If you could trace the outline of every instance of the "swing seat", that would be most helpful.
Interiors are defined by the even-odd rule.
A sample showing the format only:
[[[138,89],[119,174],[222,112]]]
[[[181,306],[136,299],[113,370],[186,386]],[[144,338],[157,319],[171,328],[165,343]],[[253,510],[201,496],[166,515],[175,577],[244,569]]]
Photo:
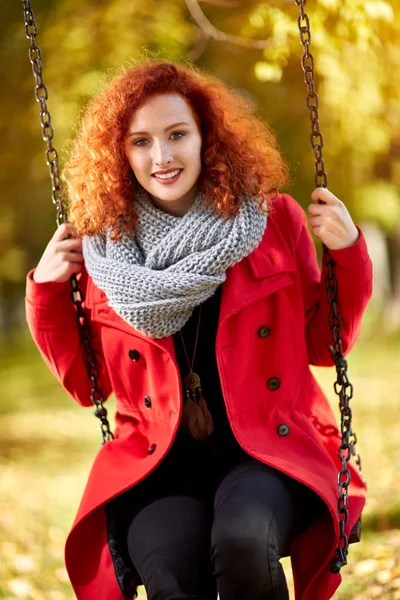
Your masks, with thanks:
[[[360,542],[361,538],[361,517],[360,517],[353,527],[350,533],[349,538],[349,544],[357,543]]]

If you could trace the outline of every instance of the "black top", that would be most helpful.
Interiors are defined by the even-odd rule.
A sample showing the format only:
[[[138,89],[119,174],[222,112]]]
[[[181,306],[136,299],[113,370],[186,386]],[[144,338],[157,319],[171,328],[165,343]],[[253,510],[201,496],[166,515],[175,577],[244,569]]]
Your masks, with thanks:
[[[196,354],[192,371],[200,375],[203,397],[213,418],[214,424],[214,433],[205,441],[199,441],[193,440],[192,436],[181,428],[175,444],[182,450],[189,451],[193,446],[193,442],[205,453],[211,453],[218,462],[233,464],[246,455],[239,445],[234,436],[229,423],[222,393],[215,352],[216,337],[218,325],[222,285],[220,285],[214,294],[202,304],[200,326]],[[200,305],[195,308],[188,321],[181,330],[187,353],[190,361],[192,360],[198,321]],[[185,394],[183,381],[190,368],[182,344],[180,333],[178,332],[173,335],[177,361],[181,375],[183,398],[185,402]]]
[[[114,545],[114,552],[120,557],[124,554],[127,564],[129,560],[126,545],[126,531],[134,515],[149,503],[165,496],[179,494],[190,495],[212,503],[215,490],[224,475],[248,456],[241,448],[234,437],[227,416],[220,383],[215,353],[215,343],[218,324],[221,290],[221,285],[212,297],[202,304],[202,311],[196,355],[193,370],[200,376],[203,395],[214,421],[214,433],[204,441],[196,441],[192,435],[180,427],[173,443],[167,454],[158,466],[145,479],[107,503],[107,516],[109,539]],[[192,358],[198,320],[199,305],[194,311],[189,320],[181,330],[190,361]],[[173,336],[183,389],[183,380],[189,369],[179,332]],[[185,401],[184,388],[183,397]]]

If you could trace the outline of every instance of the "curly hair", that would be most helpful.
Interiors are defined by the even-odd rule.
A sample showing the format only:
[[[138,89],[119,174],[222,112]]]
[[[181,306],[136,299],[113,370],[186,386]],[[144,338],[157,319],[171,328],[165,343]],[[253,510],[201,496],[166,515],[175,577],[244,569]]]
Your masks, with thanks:
[[[67,184],[69,201],[69,217],[81,235],[103,235],[111,227],[112,239],[120,239],[122,223],[125,230],[133,231],[135,220],[135,177],[124,152],[124,142],[130,118],[135,110],[150,97],[161,94],[176,93],[184,97],[192,109],[202,137],[200,186],[204,195],[222,215],[228,217],[235,214],[243,197],[256,197],[265,211],[270,209],[274,193],[288,183],[288,166],[279,151],[274,133],[262,119],[255,115],[254,104],[210,74],[203,72],[192,64],[174,64],[164,59],[147,58],[124,70],[110,81],[91,101],[84,112],[76,139],[72,141],[70,159],[64,170],[63,177]]]

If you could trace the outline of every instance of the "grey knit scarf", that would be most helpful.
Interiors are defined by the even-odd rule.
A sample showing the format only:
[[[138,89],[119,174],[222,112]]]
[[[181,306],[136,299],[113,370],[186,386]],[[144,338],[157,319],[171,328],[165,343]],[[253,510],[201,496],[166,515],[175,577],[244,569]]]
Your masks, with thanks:
[[[213,295],[216,289],[226,278],[226,270],[252,252],[260,242],[266,226],[267,215],[261,211],[255,199],[243,200],[235,217],[226,219],[210,206],[200,192],[187,213],[182,217],[173,216],[155,207],[149,195],[142,187],[136,193],[135,208],[137,219],[134,235],[123,234],[121,242],[112,242],[109,235],[105,236],[83,237],[83,251],[86,268],[96,285],[106,294],[110,305],[118,315],[139,331],[153,338],[160,338],[171,335],[181,329],[190,317],[194,308]]]

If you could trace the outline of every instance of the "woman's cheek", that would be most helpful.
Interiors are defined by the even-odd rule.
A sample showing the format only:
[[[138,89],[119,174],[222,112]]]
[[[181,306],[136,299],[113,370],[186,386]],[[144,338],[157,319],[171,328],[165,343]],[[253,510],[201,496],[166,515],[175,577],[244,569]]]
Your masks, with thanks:
[[[186,161],[190,161],[191,166],[196,167],[201,164],[201,146],[197,147],[192,145],[188,147],[183,156]]]

